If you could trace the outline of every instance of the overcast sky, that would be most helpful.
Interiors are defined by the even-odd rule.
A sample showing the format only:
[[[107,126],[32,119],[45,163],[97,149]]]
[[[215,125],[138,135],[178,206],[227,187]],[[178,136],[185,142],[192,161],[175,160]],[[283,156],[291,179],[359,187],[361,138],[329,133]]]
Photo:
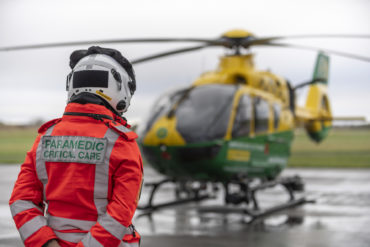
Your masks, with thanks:
[[[189,37],[214,38],[231,29],[238,28],[245,29],[259,36],[306,34],[370,34],[370,0],[311,0],[307,1],[289,0],[259,0],[254,1],[238,0],[211,1],[193,0],[178,1],[162,0],[113,1],[71,0],[56,1],[26,0],[0,0],[0,47],[6,46],[53,42],[121,38],[156,37]],[[0,83],[1,87],[0,108],[0,121],[10,123],[23,123],[38,119],[46,120],[58,117],[63,113],[66,102],[65,79],[70,70],[68,65],[70,53],[76,49],[87,48],[81,47],[56,48],[0,53]],[[172,87],[188,85],[205,71],[214,69],[220,56],[226,52],[221,48],[213,48],[207,50],[165,58],[135,66],[138,88],[127,115],[128,119],[139,119],[145,116],[154,100],[162,93]],[[370,120],[370,63],[335,56],[331,56],[330,75],[330,94],[333,112],[338,116],[365,116]],[[262,70],[268,69],[288,79],[295,84],[311,79],[316,52],[279,48],[254,48],[256,67]],[[348,52],[370,57],[370,40],[340,39],[312,39],[308,40],[290,40],[291,43],[311,45]],[[163,44],[127,45],[109,45],[120,50],[127,58],[131,59],[177,47],[190,46],[195,44]]]

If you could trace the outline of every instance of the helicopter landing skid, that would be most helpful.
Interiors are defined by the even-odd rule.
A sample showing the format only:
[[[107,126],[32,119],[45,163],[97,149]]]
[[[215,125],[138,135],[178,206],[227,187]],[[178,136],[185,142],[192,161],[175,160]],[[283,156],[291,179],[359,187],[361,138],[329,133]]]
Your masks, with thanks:
[[[286,209],[293,208],[293,207],[307,203],[313,203],[316,201],[312,200],[308,200],[303,197],[302,198],[290,200],[287,202],[283,204],[279,205],[263,210],[256,210],[244,209],[243,212],[248,215],[252,217],[251,222],[259,218],[261,218],[272,214]]]
[[[198,202],[203,200],[210,199],[214,198],[214,196],[209,194],[199,194],[200,190],[193,190],[193,195],[186,198],[178,198],[172,201],[163,203],[155,204],[153,202],[154,196],[155,194],[158,190],[160,186],[166,183],[176,183],[176,181],[171,179],[165,179],[161,181],[156,183],[149,183],[145,184],[145,186],[152,187],[147,205],[143,206],[138,206],[137,209],[142,210],[144,210],[148,212],[152,212],[158,209],[165,207],[177,205],[192,202]]]

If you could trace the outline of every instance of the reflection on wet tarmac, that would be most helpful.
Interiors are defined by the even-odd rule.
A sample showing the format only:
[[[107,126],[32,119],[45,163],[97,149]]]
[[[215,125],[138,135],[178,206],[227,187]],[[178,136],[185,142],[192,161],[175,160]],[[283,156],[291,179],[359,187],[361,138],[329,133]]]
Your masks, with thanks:
[[[289,169],[284,172],[284,176],[298,174],[302,176],[306,184],[305,196],[310,199],[314,199],[316,203],[297,207],[293,209],[283,211],[265,218],[258,219],[252,222],[250,217],[242,214],[242,207],[224,206],[222,194],[215,199],[161,209],[151,214],[143,214],[139,211],[134,221],[143,236],[143,246],[256,246],[370,246],[370,231],[367,226],[370,222],[370,170]],[[282,188],[277,187],[263,192],[259,195],[262,207],[269,207],[287,200],[287,196]],[[158,193],[157,202],[174,199],[173,187],[167,185]],[[150,168],[146,170],[146,177],[152,182],[162,178]],[[148,195],[144,194],[142,201],[146,200]]]
[[[357,247],[370,246],[370,170],[330,169],[287,169],[283,175],[291,175],[298,174],[304,179],[306,191],[304,195],[308,198],[317,200],[315,204],[307,204],[250,222],[250,217],[240,213],[242,207],[224,206],[222,194],[215,199],[204,201],[197,203],[192,203],[161,209],[149,215],[141,215],[143,211],[138,211],[133,222],[142,236],[142,247],[169,246],[181,247],[186,246],[194,247],[207,246],[225,246],[229,247],[244,246],[272,247],[329,246],[346,246]],[[13,185],[19,170],[19,166],[0,165],[0,247],[17,246],[23,246],[13,223],[7,203]],[[287,195],[280,186],[272,189],[261,192],[258,197],[262,207],[268,207],[287,200]],[[154,201],[169,200],[176,198],[172,185],[168,184],[161,189]],[[145,182],[154,182],[163,178],[147,166],[145,170]],[[148,191],[144,189],[141,201],[145,202],[148,198]]]

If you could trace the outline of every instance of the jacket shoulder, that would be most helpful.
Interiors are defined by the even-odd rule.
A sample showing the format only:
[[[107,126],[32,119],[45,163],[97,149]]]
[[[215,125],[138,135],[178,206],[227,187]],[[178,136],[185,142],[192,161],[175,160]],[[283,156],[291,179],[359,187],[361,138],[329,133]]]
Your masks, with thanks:
[[[130,141],[136,139],[138,137],[137,134],[127,127],[121,124],[115,124],[111,122],[109,125],[109,127],[119,134],[121,136],[125,138],[125,139]]]
[[[56,124],[61,121],[61,118],[56,118],[58,119],[54,119],[49,121],[45,123],[38,129],[38,133],[40,134],[44,132],[52,126]]]

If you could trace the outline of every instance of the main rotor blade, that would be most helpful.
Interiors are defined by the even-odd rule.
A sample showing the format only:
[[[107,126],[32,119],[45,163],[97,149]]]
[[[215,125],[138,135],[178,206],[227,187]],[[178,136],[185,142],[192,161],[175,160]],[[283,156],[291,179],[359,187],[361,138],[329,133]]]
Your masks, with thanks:
[[[213,39],[184,38],[140,38],[138,39],[119,39],[103,40],[81,41],[70,42],[48,43],[42,44],[24,45],[18,46],[0,47],[0,51],[11,51],[22,50],[35,49],[48,48],[63,47],[76,46],[87,45],[106,44],[110,44],[133,43],[154,43],[177,42],[195,42],[214,43],[217,41]]]
[[[370,39],[370,34],[311,34],[307,35],[295,35],[279,36],[260,38],[254,39],[247,43],[248,46],[253,45],[265,44],[270,42],[272,41],[284,39],[297,39],[318,38],[344,38],[349,39],[347,38],[356,39]]]
[[[307,46],[290,44],[278,43],[267,43],[265,44],[261,44],[261,46],[271,46],[280,47],[291,48],[302,49],[307,50],[320,51],[330,54],[341,56],[354,59],[370,62],[370,57],[367,57],[349,53],[339,51],[328,49],[324,49],[316,47]]]
[[[132,64],[136,64],[159,58],[173,55],[183,53],[199,50],[205,48],[212,46],[213,45],[208,44],[206,45],[204,45],[186,48],[178,49],[166,52],[160,53],[145,57],[136,59],[131,61]]]
[[[233,41],[226,41],[221,38],[212,39],[192,38],[138,38],[136,39],[119,39],[97,40],[85,41],[63,42],[36,44],[4,47],[0,47],[0,51],[11,51],[33,49],[51,48],[60,47],[79,46],[84,45],[107,44],[136,43],[155,43],[178,42],[200,42],[214,45],[218,45],[222,46],[229,47],[226,43]],[[313,38],[370,38],[370,34],[354,34],[350,35],[344,34],[315,34],[311,35],[301,35],[279,36],[259,38],[249,39],[243,42],[242,41],[242,46],[246,48],[252,45],[257,45],[269,43],[269,42],[282,39]]]

